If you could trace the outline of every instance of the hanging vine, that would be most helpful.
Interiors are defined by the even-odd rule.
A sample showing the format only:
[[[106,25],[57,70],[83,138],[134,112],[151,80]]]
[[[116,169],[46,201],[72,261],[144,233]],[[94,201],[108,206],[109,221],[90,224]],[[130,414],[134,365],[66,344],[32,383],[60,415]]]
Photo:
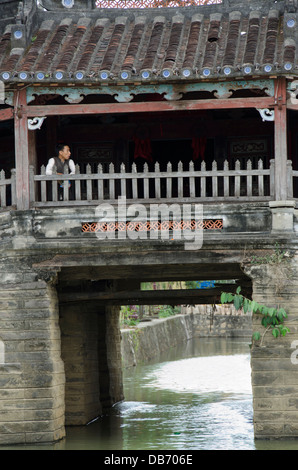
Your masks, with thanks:
[[[241,287],[238,286],[235,294],[232,293],[222,292],[221,297],[221,303],[233,303],[236,310],[243,309],[244,313],[250,312],[253,314],[262,314],[261,325],[266,328],[262,336],[259,331],[253,333],[253,339],[257,341],[262,340],[265,334],[269,330],[271,330],[273,336],[276,338],[280,336],[285,336],[290,331],[289,328],[284,325],[284,321],[287,317],[287,313],[283,308],[277,307],[270,307],[261,304],[249,299],[241,294]]]

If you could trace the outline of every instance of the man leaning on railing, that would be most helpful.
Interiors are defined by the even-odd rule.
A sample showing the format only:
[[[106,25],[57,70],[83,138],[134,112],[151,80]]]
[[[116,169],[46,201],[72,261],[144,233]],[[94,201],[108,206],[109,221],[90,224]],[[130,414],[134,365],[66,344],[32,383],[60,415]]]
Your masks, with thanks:
[[[67,170],[67,173],[71,174],[75,174],[75,166],[74,162],[70,157],[71,154],[69,145],[63,143],[59,143],[56,147],[56,156],[49,159],[48,163],[46,167],[46,175],[58,174],[65,175],[65,166]],[[63,200],[63,181],[58,181],[58,196],[59,200]],[[73,200],[73,188],[70,181],[69,184],[69,198]]]

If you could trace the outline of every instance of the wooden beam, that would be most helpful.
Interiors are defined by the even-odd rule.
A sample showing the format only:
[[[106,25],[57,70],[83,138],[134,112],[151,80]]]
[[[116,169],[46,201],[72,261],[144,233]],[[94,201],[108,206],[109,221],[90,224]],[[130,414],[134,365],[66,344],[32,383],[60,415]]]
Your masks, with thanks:
[[[59,105],[45,105],[43,106],[33,105],[26,108],[27,117],[41,117],[53,115],[67,115],[90,114],[105,114],[128,113],[153,112],[158,112],[192,110],[206,110],[248,108],[270,108],[274,107],[274,97],[265,97],[263,98],[240,98],[228,99],[192,100],[149,102],[112,103],[104,104],[81,104]]]
[[[15,114],[14,118],[15,138],[15,157],[16,179],[16,204],[18,210],[25,210],[29,209],[30,202],[29,193],[29,154],[28,150],[29,146],[28,137],[28,130],[27,117],[25,113],[26,103],[26,89],[21,89],[23,90],[16,91],[14,95],[14,104]]]
[[[279,77],[276,82],[276,90],[275,94],[276,98],[274,134],[275,140],[275,200],[287,200],[287,124],[286,85],[286,79],[283,77]]]
[[[0,121],[4,121],[8,120],[13,119],[13,108],[8,108],[4,109],[1,109],[0,112]]]
[[[63,303],[74,302],[81,302],[94,301],[102,303],[100,304],[121,305],[131,304],[138,305],[169,305],[192,304],[219,303],[222,290],[235,293],[237,286],[236,284],[225,284],[213,288],[203,289],[183,289],[142,291],[140,290],[115,292],[62,292],[58,294],[59,301]],[[247,296],[247,291],[242,293]]]

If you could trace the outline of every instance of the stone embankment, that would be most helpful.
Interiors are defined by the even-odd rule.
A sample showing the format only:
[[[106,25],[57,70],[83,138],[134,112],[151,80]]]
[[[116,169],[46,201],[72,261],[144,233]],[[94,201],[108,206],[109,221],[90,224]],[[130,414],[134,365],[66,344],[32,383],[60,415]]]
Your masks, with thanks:
[[[194,307],[182,307],[182,313],[171,317],[159,319],[154,318],[148,321],[140,322],[135,328],[121,329],[121,348],[123,367],[130,367],[140,363],[145,363],[155,358],[164,351],[177,345],[197,337],[251,337],[252,333],[252,317],[249,315],[240,314],[235,311],[229,306],[205,306],[201,305]]]

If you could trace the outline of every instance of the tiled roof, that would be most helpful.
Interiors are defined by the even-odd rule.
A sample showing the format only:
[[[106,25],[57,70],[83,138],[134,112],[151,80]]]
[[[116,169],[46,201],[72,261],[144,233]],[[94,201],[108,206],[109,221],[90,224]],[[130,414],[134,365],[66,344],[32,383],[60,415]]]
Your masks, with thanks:
[[[204,79],[217,80],[224,77],[235,78],[281,74],[297,74],[298,69],[296,45],[297,12],[283,12],[281,8],[276,7],[274,2],[269,2],[271,6],[266,12],[259,8],[230,11],[222,10],[218,6],[206,8],[197,7],[164,9],[125,10],[109,13],[109,10],[102,10],[79,16],[64,13],[65,17],[48,12],[39,13],[39,27],[34,30],[26,44],[18,48],[17,38],[13,37],[18,26],[7,26],[0,39],[0,79],[19,82],[80,82],[103,83],[125,81],[125,82]]]

